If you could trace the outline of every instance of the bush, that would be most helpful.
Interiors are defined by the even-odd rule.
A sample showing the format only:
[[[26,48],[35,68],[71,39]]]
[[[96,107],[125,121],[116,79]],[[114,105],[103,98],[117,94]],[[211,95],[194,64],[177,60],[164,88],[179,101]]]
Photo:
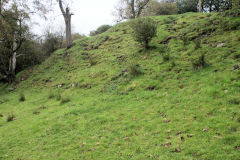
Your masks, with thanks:
[[[148,49],[149,47],[149,43],[152,39],[154,37],[157,35],[157,24],[150,18],[141,18],[134,20],[131,24],[131,28],[132,28],[134,32],[133,31],[133,36],[136,41],[142,44],[145,49]]]
[[[87,37],[83,34],[76,33],[72,34],[72,38],[73,42],[75,40],[81,39]]]
[[[6,121],[9,122],[14,120],[15,119],[15,115],[13,113],[9,113],[7,116],[7,117]]]
[[[198,10],[198,4],[199,0],[177,0],[177,2],[178,12],[182,14],[182,13],[191,12],[197,12]]]
[[[99,29],[98,27],[96,31],[92,31],[90,32],[90,36],[94,36],[105,32],[111,28],[113,26],[107,25],[103,25],[99,27]]]
[[[62,47],[63,43],[63,39],[62,36],[56,33],[51,33],[50,31],[46,31],[45,36],[44,43],[43,41],[42,47],[45,52],[46,56],[49,57],[53,52]]]
[[[26,99],[24,94],[22,93],[20,93],[19,98],[19,102],[24,102]]]
[[[177,14],[178,12],[177,4],[175,3],[169,2],[171,3],[167,2],[164,2],[153,1],[149,2],[149,3],[147,8],[143,10],[143,14],[142,12],[141,16],[148,16],[165,15],[170,15]]]
[[[178,13],[178,9],[176,3],[172,3],[160,2],[158,6],[157,5],[156,15],[171,15],[176,14]]]

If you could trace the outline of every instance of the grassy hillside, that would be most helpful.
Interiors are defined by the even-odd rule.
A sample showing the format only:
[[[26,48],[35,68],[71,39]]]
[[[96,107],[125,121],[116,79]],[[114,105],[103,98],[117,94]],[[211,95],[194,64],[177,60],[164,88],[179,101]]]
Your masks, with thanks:
[[[19,74],[18,79],[24,80],[17,84],[17,89],[12,92],[8,91],[9,87],[0,83],[0,159],[49,160],[84,159],[88,160],[101,159],[134,159],[138,160],[151,159],[173,160],[186,159],[240,159],[240,41],[239,17],[229,17],[222,14],[201,14],[189,13],[181,15],[152,17],[158,24],[158,34],[150,44],[151,48],[145,51],[133,40],[128,22],[118,24],[105,33],[96,36],[77,40],[75,46],[69,50],[59,50],[43,63]],[[207,65],[202,68],[201,63],[203,58]]]

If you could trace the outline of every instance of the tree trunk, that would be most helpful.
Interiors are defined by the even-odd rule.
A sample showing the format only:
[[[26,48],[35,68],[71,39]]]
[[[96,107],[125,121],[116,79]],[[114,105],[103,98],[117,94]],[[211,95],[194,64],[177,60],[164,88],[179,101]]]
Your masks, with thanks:
[[[15,78],[16,63],[16,54],[18,53],[14,52],[10,58],[9,63],[9,68],[8,79],[8,83],[11,84]]]
[[[135,6],[135,0],[131,0],[131,5],[130,3],[131,7],[131,13],[132,11],[131,19],[137,18],[136,17]]]
[[[67,7],[66,12],[66,16],[65,20],[66,28],[66,34],[67,48],[70,48],[72,45],[72,41],[71,26],[71,13],[70,15],[69,10]]]
[[[199,12],[202,12],[202,0],[199,0]]]
[[[65,21],[66,29],[66,34],[67,48],[71,48],[72,46],[72,42],[71,27],[71,18],[72,14],[71,14],[69,9],[67,6],[66,11],[63,9],[62,0],[58,0],[60,9],[63,15]]]
[[[2,0],[0,0],[0,15],[2,12]]]
[[[16,71],[16,67],[17,53],[15,50],[17,49],[17,44],[15,40],[15,36],[14,38],[13,43],[13,52],[10,57],[9,62],[9,66],[8,79],[8,83],[11,84],[15,78]]]

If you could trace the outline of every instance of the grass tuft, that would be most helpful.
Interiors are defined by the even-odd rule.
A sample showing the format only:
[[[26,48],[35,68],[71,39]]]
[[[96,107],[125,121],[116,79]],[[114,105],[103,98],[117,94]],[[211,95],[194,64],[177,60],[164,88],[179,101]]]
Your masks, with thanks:
[[[128,66],[128,71],[130,75],[134,77],[139,75],[143,73],[140,68],[140,65],[135,63],[133,63],[131,62]]]
[[[19,98],[19,102],[24,102],[26,99],[24,94],[22,93],[20,93]]]
[[[61,104],[64,104],[70,102],[72,100],[68,97],[62,97],[61,100]]]
[[[12,121],[16,118],[14,114],[12,113],[8,113],[6,120],[7,122],[11,122]]]

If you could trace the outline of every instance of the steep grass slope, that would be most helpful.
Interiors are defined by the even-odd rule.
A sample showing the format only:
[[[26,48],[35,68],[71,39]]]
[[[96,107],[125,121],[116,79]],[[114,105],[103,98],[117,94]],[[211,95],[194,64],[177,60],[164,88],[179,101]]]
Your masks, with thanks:
[[[240,159],[240,72],[239,68],[240,62],[240,38],[239,17],[229,17],[222,14],[199,14],[189,13],[184,15],[151,17],[158,23],[158,36],[153,39],[150,49],[145,52],[132,38],[129,22],[122,23],[113,27],[109,31],[97,36],[78,40],[73,48],[69,50],[59,50],[42,64],[19,74],[17,78],[25,80],[19,83],[16,90],[9,93],[5,85],[0,85],[0,159],[49,160],[57,159],[61,160],[70,159],[136,159],[140,160],[147,159],[161,159],[165,160],[182,159]],[[25,97],[26,101],[18,101],[22,92]],[[202,66],[203,58],[207,65]]]

